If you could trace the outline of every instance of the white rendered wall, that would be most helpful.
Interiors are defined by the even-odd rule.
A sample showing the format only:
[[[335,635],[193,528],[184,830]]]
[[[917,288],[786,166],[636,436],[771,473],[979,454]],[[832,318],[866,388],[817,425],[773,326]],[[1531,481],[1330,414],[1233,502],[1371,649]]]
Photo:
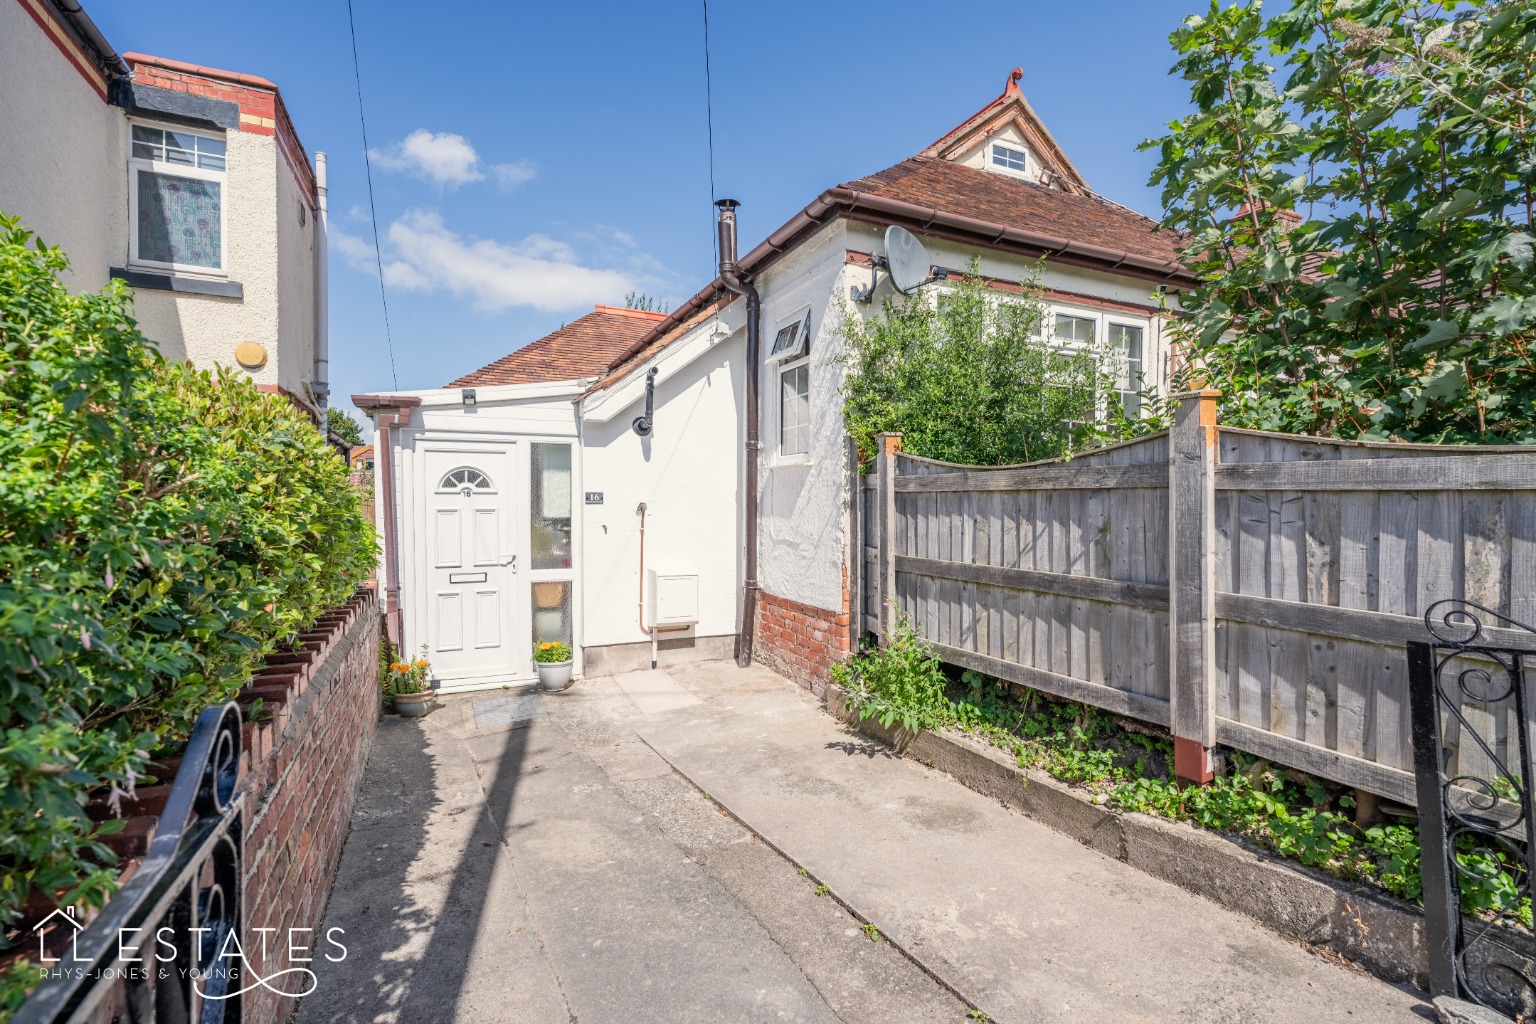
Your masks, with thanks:
[[[312,379],[312,325],[288,345],[283,343],[279,320],[279,225],[278,178],[289,174],[278,152],[275,137],[240,131],[226,132],[228,170],[224,187],[225,219],[225,257],[228,280],[242,284],[243,299],[146,289],[135,291],[135,312],[142,330],[168,358],[187,359],[204,368],[217,363],[235,367],[234,348],[242,341],[254,341],[266,347],[269,361],[262,368],[246,372],[257,383],[286,385],[302,396],[304,392],[285,379],[284,364],[309,360],[298,380]],[[128,224],[125,211],[114,220],[117,266],[127,266]],[[126,163],[120,163],[120,173],[126,183]],[[312,263],[304,262],[312,280]]]
[[[846,221],[830,223],[763,274],[757,282],[763,302],[763,348],[765,358],[779,327],[808,307],[811,315],[810,370],[811,435],[809,456],[786,456],[781,453],[779,430],[780,388],[778,367],[766,364],[762,370],[760,503],[759,508],[759,583],[766,593],[836,613],[842,605],[846,553],[847,493],[846,436],[842,417],[843,343],[839,333],[847,242]]]
[[[588,647],[649,641],[637,620],[640,579],[638,503],[646,503],[645,567],[665,573],[698,573],[700,619],[692,636],[725,636],[737,633],[742,580],[741,502],[743,437],[741,411],[745,397],[743,303],[737,302],[721,317],[722,329],[715,332],[713,321],[698,328],[630,375],[624,386],[582,417],[581,492],[603,492],[602,505],[582,505],[583,543],[578,559],[584,584],[581,643]],[[632,420],[643,411],[645,374],[651,365],[658,365],[653,433],[644,440],[631,429]]]
[[[61,247],[71,259],[72,273],[64,280],[73,291],[98,290],[108,281],[108,270],[117,257],[107,226],[117,217],[126,218],[126,194],[121,175],[122,111],[107,104],[21,5],[30,0],[0,2],[0,211],[16,216],[45,243]]]
[[[276,170],[277,293],[278,341],[276,352],[277,383],[295,394],[305,395],[314,378],[315,314],[316,288],[315,259],[316,221],[311,201],[273,139]],[[299,219],[303,208],[303,224]]]

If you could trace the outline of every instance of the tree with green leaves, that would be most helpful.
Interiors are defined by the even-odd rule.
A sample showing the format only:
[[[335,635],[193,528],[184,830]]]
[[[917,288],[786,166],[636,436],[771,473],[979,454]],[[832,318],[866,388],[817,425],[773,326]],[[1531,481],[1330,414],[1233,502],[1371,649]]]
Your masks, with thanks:
[[[361,427],[355,419],[345,411],[334,406],[329,406],[326,411],[327,425],[329,432],[337,436],[349,447],[354,447],[364,443]]]
[[[1005,465],[1065,456],[1122,432],[1120,418],[1106,416],[1105,406],[1115,386],[1110,363],[1099,351],[1061,347],[1045,333],[1046,313],[1037,284],[1038,270],[1022,284],[1020,296],[1004,295],[984,284],[975,265],[955,289],[933,296],[923,292],[885,303],[880,315],[865,319],[849,311],[838,330],[847,344],[844,414],[848,429],[865,453],[875,450],[875,436],[882,432],[902,432],[904,452],[939,460],[976,465]]]
[[[1298,0],[1288,11],[1266,19],[1258,2],[1240,3],[1188,18],[1170,37],[1179,58],[1173,70],[1189,81],[1194,112],[1172,123],[1168,135],[1146,142],[1161,156],[1151,181],[1163,185],[1164,227],[1184,233],[1184,256],[1202,283],[1183,298],[1175,331],[1197,374],[1224,392],[1222,417],[1231,424],[1314,435],[1463,443],[1536,443],[1536,277],[1532,267],[1536,137],[1531,126],[1536,84],[1536,4],[1528,0],[1476,0],[1454,5],[1398,0]]]

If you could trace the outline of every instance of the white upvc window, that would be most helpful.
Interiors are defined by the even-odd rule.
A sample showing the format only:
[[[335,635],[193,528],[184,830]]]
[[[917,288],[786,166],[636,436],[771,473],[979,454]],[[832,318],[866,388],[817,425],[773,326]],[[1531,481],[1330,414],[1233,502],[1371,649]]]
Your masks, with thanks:
[[[779,452],[781,456],[800,457],[809,455],[810,423],[810,363],[807,357],[782,366],[779,373],[780,391],[780,439]]]
[[[135,266],[221,277],[227,273],[226,162],[226,142],[222,134],[135,122],[130,124],[129,185],[129,260]]]
[[[1020,147],[1001,142],[991,142],[989,146],[989,166],[994,170],[1019,176],[1028,176],[1028,153]]]
[[[810,309],[806,307],[780,321],[765,361],[776,369],[779,385],[778,423],[779,429],[778,457],[791,462],[801,462],[809,455],[810,425]]]
[[[1054,316],[1053,336],[1058,343],[1067,347],[1088,349],[1092,347],[1095,341],[1095,330],[1098,318],[1069,315],[1058,313]]]
[[[1141,392],[1144,386],[1144,327],[1110,321],[1108,325],[1108,338],[1119,364],[1119,387],[1115,390],[1114,399],[1127,416],[1139,418],[1141,414]]]

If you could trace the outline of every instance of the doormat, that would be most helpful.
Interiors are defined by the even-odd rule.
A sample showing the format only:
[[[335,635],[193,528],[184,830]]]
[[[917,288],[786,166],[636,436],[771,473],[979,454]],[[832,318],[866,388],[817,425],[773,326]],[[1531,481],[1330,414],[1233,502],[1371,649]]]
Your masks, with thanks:
[[[547,716],[538,694],[523,694],[510,697],[473,701],[472,705],[476,729],[500,726],[526,724],[538,717]]]

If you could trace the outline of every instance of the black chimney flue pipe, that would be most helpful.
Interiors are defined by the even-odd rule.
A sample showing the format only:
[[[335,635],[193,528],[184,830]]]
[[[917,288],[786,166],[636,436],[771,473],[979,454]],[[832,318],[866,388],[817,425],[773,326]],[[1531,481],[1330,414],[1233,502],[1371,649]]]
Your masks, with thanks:
[[[737,234],[736,211],[740,204],[731,198],[716,201],[720,280],[728,290],[745,297],[747,317],[746,363],[744,522],[745,557],[740,636],[737,657],[738,665],[744,667],[752,663],[758,586],[757,575],[758,549],[759,401],[761,300],[756,287],[740,275],[737,263]]]

